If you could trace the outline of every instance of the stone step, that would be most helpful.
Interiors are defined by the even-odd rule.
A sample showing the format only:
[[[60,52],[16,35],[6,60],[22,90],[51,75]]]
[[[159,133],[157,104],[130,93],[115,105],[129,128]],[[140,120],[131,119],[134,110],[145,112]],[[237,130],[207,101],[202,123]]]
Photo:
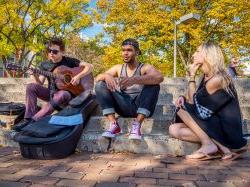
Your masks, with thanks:
[[[28,78],[0,78],[0,86],[1,90],[11,91],[13,88],[19,90],[25,90],[26,85],[32,82],[33,82],[33,80]],[[187,87],[187,80],[182,78],[170,79],[172,78],[165,78],[163,82],[162,81],[161,86],[174,87],[175,87],[178,89],[186,89]],[[236,87],[236,88],[243,89],[243,90],[250,89],[250,83],[249,79],[237,79],[233,81],[235,82],[234,83]]]
[[[164,116],[172,116],[175,108],[174,105],[169,103],[170,104],[157,104],[153,115],[152,118],[157,119],[159,119],[158,120],[162,118],[164,119]],[[243,118],[244,119],[250,119],[250,105],[248,104],[246,105],[241,105],[241,110]],[[98,106],[97,110],[94,115],[97,116],[102,116],[101,108],[99,107]]]
[[[243,134],[250,134],[250,119],[244,119],[243,122]]]
[[[160,84],[176,85],[184,85],[188,83],[187,79],[185,78],[171,78],[165,77],[163,82]],[[243,87],[248,88],[246,87],[250,88],[250,85],[249,78],[236,78],[238,79],[233,79],[235,87],[236,86]],[[197,79],[198,81],[198,78]]]
[[[2,90],[0,96],[0,101],[5,101],[3,100],[10,101],[14,101],[18,100],[21,101],[25,101],[25,97],[26,91],[13,91],[15,90],[10,91],[6,91]],[[157,103],[160,104],[166,104],[173,103],[180,95],[184,95],[183,91],[177,90],[173,92],[175,93],[165,92],[165,93],[163,92],[159,94],[158,101]],[[246,103],[250,101],[250,93],[246,92],[245,93],[239,94],[239,102],[242,104]],[[176,89],[175,87],[174,89]]]
[[[153,134],[156,135],[167,135],[168,133],[168,128],[171,123],[171,120],[172,116],[168,116],[168,119],[167,117],[163,120],[159,120],[151,118],[146,118],[142,124],[141,131],[142,134],[147,135]],[[92,116],[89,121],[87,126],[85,127],[84,132],[86,134],[95,132],[96,133],[101,133],[108,129],[110,125],[110,123],[107,119],[106,117],[94,116]],[[123,134],[129,133],[130,131],[133,118],[118,118],[118,122]]]
[[[166,134],[146,134],[148,132],[153,132],[155,128],[152,123],[152,119],[148,119],[142,128],[142,130],[145,134],[143,134],[143,138],[141,141],[137,140],[129,140],[126,133],[121,134],[114,139],[113,140],[101,137],[102,132],[99,132],[100,128],[97,123],[94,123],[94,120],[90,121],[87,126],[84,130],[80,140],[78,144],[78,149],[83,151],[102,152],[112,151],[117,152],[147,153],[154,154],[154,155],[161,154],[168,154],[176,156],[180,156],[188,154],[198,149],[199,145],[197,144],[185,142],[175,139],[171,138]],[[14,133],[13,131],[0,128],[0,145],[5,146],[18,147],[18,144],[12,140]],[[127,125],[131,119],[122,119],[121,125],[124,130],[128,132],[129,130]],[[165,131],[168,124],[161,124],[165,125],[162,129],[162,131]],[[107,125],[104,119],[103,126],[107,127]],[[160,130],[161,126],[157,126],[158,130]]]
[[[243,118],[244,119],[250,119],[250,105],[248,104],[246,105],[241,105],[241,110]]]
[[[144,135],[142,140],[129,140],[127,135],[124,134],[116,137],[115,139],[109,139],[102,137],[100,133],[89,133],[85,134],[83,133],[80,141],[78,145],[78,149],[82,150],[94,152],[106,152],[108,151],[121,152],[144,153],[148,153],[156,155],[159,154],[170,154],[176,156],[181,156],[187,154],[189,154],[198,149],[199,145],[197,144],[185,142],[175,139],[171,138],[166,135]]]
[[[17,85],[23,84],[27,84],[32,82],[33,80],[30,78],[0,78],[0,85],[11,84],[19,84]]]
[[[170,94],[166,94],[164,95],[160,95],[153,117],[161,116],[163,113],[163,115],[170,112],[173,112],[173,102],[172,95]],[[18,92],[14,92],[12,93],[2,93],[0,96],[0,102],[14,102],[12,101],[24,103],[25,101],[25,93]],[[248,103],[250,100],[250,93],[245,93],[245,95],[243,96],[239,96],[239,98],[241,109],[243,116],[243,118],[250,119],[250,106]],[[39,99],[39,103],[42,103],[41,99],[40,101]],[[101,112],[99,112],[99,115],[101,115]]]
[[[31,82],[34,81],[30,78],[0,78],[0,84],[13,83],[26,83],[26,84]],[[166,84],[172,84],[176,85],[179,84],[183,84],[187,83],[187,79],[182,77],[176,78],[165,77],[163,82],[161,83]],[[249,78],[236,78],[238,79],[234,79],[235,84],[239,84],[244,86],[245,85],[249,85],[250,87]]]
[[[14,142],[12,138],[14,136],[15,132],[15,131],[2,128],[0,128],[0,146],[4,146],[17,147],[19,146],[17,142],[16,144],[15,140]]]
[[[169,94],[173,95],[173,98],[175,98],[181,95],[185,95],[187,92],[187,86],[185,85],[171,85],[161,84],[160,87],[160,94]],[[248,99],[250,98],[249,94],[250,86],[248,87],[246,87],[236,86],[237,93],[240,99],[241,96],[248,97]]]
[[[155,109],[154,113],[151,118],[157,119],[160,120],[160,119],[164,120],[169,118],[169,116],[173,116],[173,113],[175,109],[175,107],[172,103],[170,104],[157,104]],[[93,116],[102,116],[102,110],[100,106],[98,106],[93,114]]]
[[[101,133],[89,133],[87,134],[83,133],[80,140],[78,144],[78,149],[82,151],[103,152],[111,151],[118,152],[146,153],[155,154],[153,155],[162,154],[170,154],[176,156],[181,156],[187,154],[189,154],[195,150],[200,146],[197,144],[185,142],[162,135],[163,136],[155,135],[144,135],[142,141],[136,140],[129,140],[126,134],[121,135],[116,137],[116,139],[112,140],[101,137]],[[0,127],[0,145],[3,146],[18,147],[18,143],[14,142],[11,137],[15,136],[14,135],[14,131],[9,130],[5,130]]]

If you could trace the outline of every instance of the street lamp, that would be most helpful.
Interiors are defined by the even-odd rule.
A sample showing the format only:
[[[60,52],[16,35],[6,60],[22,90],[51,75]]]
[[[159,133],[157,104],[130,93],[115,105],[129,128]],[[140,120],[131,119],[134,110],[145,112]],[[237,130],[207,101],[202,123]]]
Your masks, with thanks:
[[[191,14],[187,14],[181,17],[180,18],[180,19],[174,22],[174,78],[176,78],[176,68],[177,46],[177,25],[178,25],[185,22],[186,23],[188,23],[194,21],[198,21],[200,20],[200,16],[199,14],[189,13]]]

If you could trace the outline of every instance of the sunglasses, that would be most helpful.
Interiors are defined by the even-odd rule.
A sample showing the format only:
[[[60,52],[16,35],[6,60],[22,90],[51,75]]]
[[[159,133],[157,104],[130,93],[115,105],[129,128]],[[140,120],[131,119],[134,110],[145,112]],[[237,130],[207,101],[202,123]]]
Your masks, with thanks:
[[[51,53],[57,55],[59,51],[60,50],[52,49],[49,48],[48,51],[48,53]]]

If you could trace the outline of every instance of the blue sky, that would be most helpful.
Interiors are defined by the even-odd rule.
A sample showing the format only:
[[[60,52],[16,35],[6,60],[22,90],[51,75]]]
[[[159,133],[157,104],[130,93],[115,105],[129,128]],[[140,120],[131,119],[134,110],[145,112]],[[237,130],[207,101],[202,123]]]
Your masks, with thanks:
[[[96,22],[92,27],[85,29],[82,31],[83,36],[87,38],[92,38],[98,34],[102,32],[104,32],[103,27],[104,26],[100,24],[96,24]],[[90,3],[90,8],[95,8],[96,6],[96,4],[97,0],[91,0]]]

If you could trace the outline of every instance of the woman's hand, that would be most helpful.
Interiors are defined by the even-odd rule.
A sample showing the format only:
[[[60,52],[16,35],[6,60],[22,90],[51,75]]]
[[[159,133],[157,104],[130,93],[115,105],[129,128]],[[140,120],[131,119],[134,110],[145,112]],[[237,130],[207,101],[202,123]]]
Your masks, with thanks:
[[[189,75],[189,76],[193,77],[192,76],[194,77],[196,74],[196,73],[202,64],[200,63],[192,63],[194,64],[190,64],[188,69]]]
[[[176,100],[175,105],[176,107],[180,107],[180,108],[184,106],[185,100],[184,96],[181,96]]]

